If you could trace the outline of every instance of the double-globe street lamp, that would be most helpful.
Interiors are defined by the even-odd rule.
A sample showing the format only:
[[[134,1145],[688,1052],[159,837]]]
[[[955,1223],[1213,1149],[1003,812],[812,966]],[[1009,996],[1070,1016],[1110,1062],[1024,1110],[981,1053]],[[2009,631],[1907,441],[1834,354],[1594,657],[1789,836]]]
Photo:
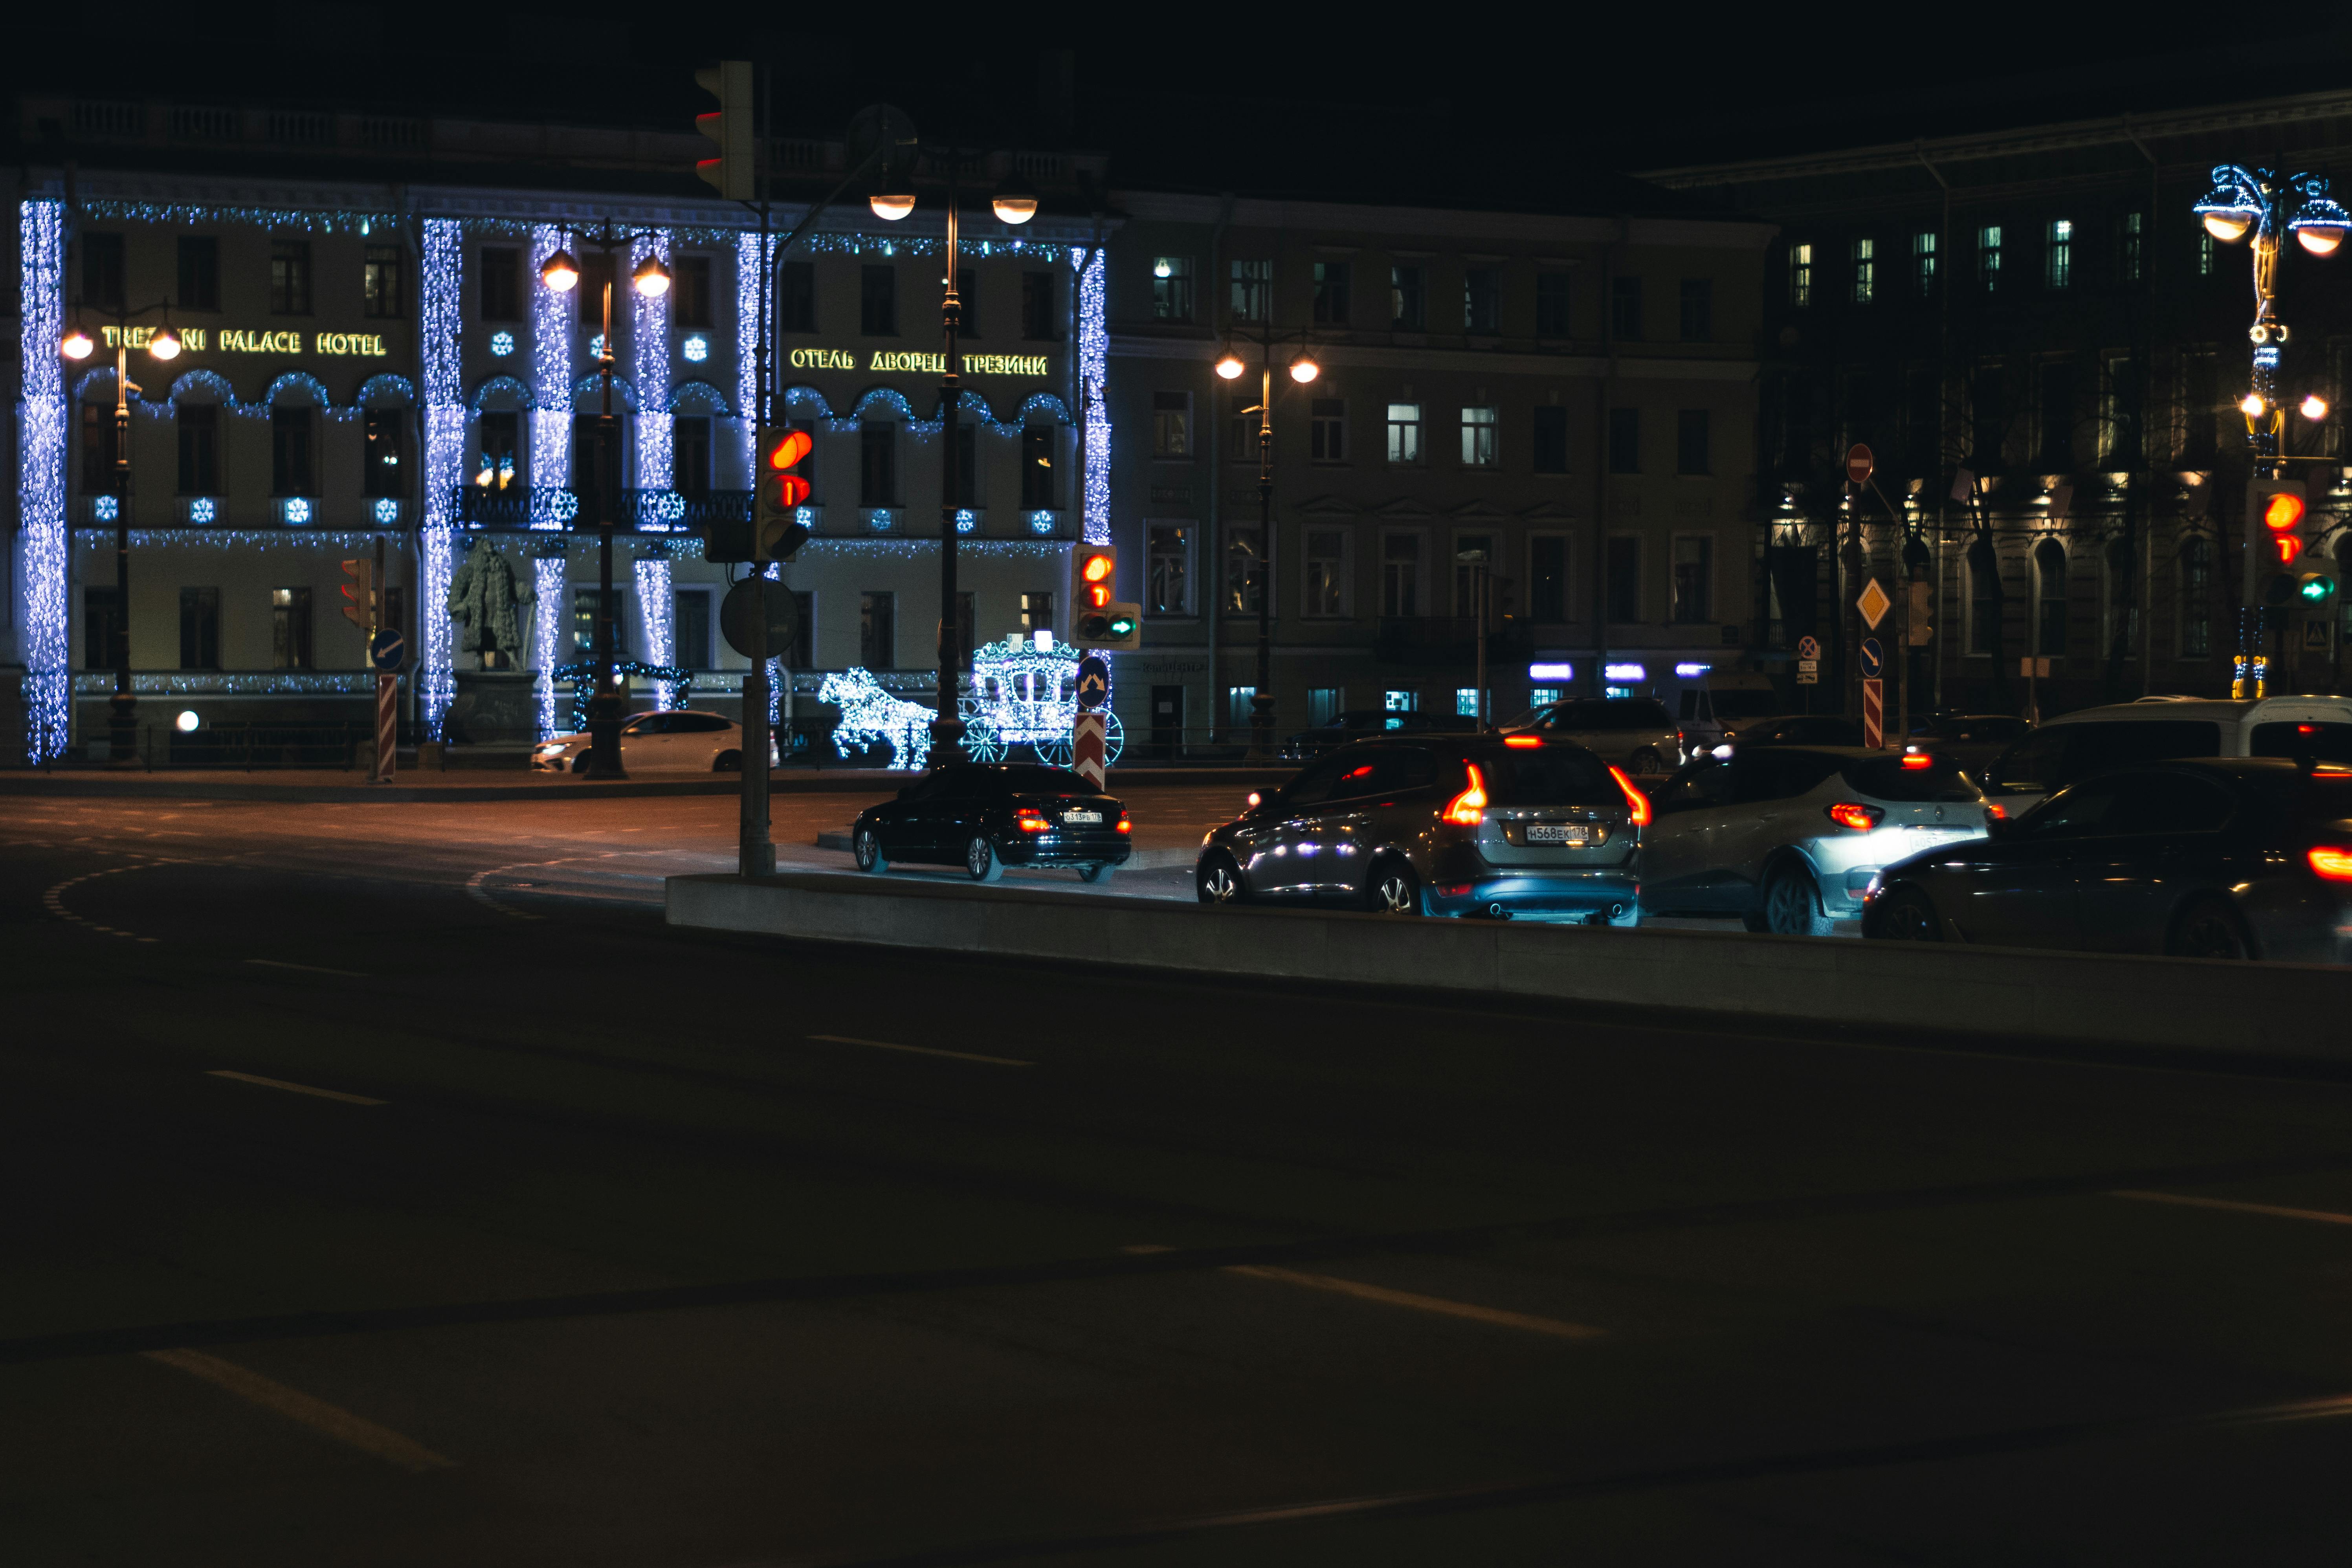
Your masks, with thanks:
[[[1273,565],[1276,559],[1273,511],[1273,439],[1271,408],[1275,395],[1272,378],[1276,345],[1297,338],[1303,343],[1286,367],[1293,383],[1307,384],[1318,377],[1320,368],[1305,343],[1308,334],[1301,330],[1276,333],[1268,317],[1257,339],[1261,351],[1261,395],[1258,405],[1240,412],[1259,416],[1258,445],[1260,463],[1258,484],[1261,515],[1256,663],[1251,710],[1251,740],[1245,762],[1268,765],[1275,761],[1274,735],[1276,701],[1271,666],[1271,606],[1275,587]],[[1239,379],[1248,367],[1230,342],[1213,368],[1226,382]]]
[[[133,335],[130,321],[160,310],[165,321],[141,343],[151,358],[165,363],[179,357],[183,344],[170,326],[168,300],[136,310],[76,306],[76,323],[64,334],[59,346],[64,358],[79,362],[91,357],[97,343],[79,320],[84,310],[113,322],[110,333],[115,350],[114,477],[114,521],[116,524],[116,595],[110,648],[116,681],[110,705],[109,765],[116,768],[137,766],[136,700],[131,688],[129,574],[131,501],[129,395],[139,388],[128,381],[128,356]]]
[[[594,485],[599,540],[599,586],[593,640],[593,689],[588,706],[589,747],[586,773],[590,777],[624,777],[619,738],[623,705],[616,678],[613,569],[613,537],[617,522],[614,513],[620,473],[617,426],[613,411],[614,342],[612,257],[639,238],[652,237],[653,231],[615,231],[608,219],[598,232],[580,237],[606,257],[602,301],[603,331],[597,342],[601,403],[596,432]],[[562,294],[577,288],[582,269],[565,247],[560,247],[540,268],[543,285]],[[668,290],[671,276],[657,256],[648,254],[635,270],[632,284],[640,295],[657,298]]]
[[[971,628],[960,626],[957,542],[960,511],[972,503],[961,493],[961,454],[959,353],[961,305],[958,286],[960,240],[958,181],[962,151],[952,145],[942,153],[947,163],[946,237],[942,305],[943,345],[941,403],[944,441],[941,467],[941,563],[936,716],[931,724],[930,759],[934,767],[961,760],[963,728],[957,699],[965,668]],[[883,171],[880,185],[868,200],[873,214],[888,222],[903,221],[918,205],[913,190],[914,159],[899,159]],[[991,203],[995,216],[1009,226],[1024,225],[1035,216],[1040,203],[1034,193],[1015,174],[1001,184]]]

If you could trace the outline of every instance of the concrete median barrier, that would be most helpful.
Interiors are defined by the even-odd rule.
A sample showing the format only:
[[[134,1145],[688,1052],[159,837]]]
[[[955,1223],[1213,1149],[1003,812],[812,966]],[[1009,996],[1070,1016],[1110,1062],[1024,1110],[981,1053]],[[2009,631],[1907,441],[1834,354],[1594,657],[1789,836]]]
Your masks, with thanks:
[[[2161,1047],[2352,1063],[2352,972],[2338,968],[1682,931],[1551,926],[1520,922],[1415,921],[1339,911],[1211,908],[1171,900],[930,884],[812,872],[748,881],[726,875],[669,878],[665,917],[674,926],[1048,962],[1088,962],[1213,977],[1283,980],[1718,1016],[1731,1021],[1908,1027],[1921,1036],[2124,1047]]]

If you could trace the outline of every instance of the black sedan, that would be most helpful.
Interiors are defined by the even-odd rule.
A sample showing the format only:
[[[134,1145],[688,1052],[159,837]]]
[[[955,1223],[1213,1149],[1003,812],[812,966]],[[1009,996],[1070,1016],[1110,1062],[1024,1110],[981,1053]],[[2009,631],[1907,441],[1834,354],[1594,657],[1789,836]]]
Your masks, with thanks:
[[[1282,742],[1277,755],[1285,761],[1309,761],[1350,742],[1384,733],[1422,732],[1439,727],[1433,716],[1420,712],[1377,710],[1358,710],[1339,712],[1328,723],[1292,734]]]
[[[975,880],[996,881],[1005,867],[1074,867],[1088,883],[1106,879],[1131,856],[1131,821],[1120,802],[1097,791],[1074,771],[1039,765],[959,763],[933,769],[898,792],[897,799],[869,807],[856,819],[852,831],[853,856],[859,870],[879,874],[891,863],[961,865]]]
[[[2152,763],[2100,773],[2061,790],[2013,822],[1995,821],[1990,838],[1932,850],[1886,867],[1865,897],[1864,937],[2202,957],[2352,963],[2352,767],[2275,758],[2230,758]]]

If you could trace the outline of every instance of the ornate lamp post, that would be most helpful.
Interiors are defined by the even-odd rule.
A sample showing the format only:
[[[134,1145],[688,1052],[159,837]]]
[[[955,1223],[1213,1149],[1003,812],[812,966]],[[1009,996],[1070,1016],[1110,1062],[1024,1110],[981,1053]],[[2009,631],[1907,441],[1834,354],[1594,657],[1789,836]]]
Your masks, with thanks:
[[[1275,344],[1295,338],[1306,341],[1305,331],[1276,333],[1268,319],[1258,338],[1261,351],[1261,399],[1255,411],[1260,417],[1258,438],[1260,463],[1258,491],[1261,505],[1260,564],[1262,577],[1258,600],[1255,686],[1252,696],[1251,741],[1244,761],[1257,765],[1275,762],[1275,708],[1271,659],[1271,606],[1274,591],[1273,563],[1276,557],[1274,542],[1271,404],[1274,399],[1273,369]],[[1303,385],[1317,379],[1320,366],[1303,345],[1286,367],[1293,382]],[[1230,344],[1214,366],[1217,374],[1225,381],[1236,380],[1245,373],[1246,365]]]
[[[602,405],[597,426],[595,482],[599,542],[599,589],[592,654],[595,683],[587,709],[591,739],[586,773],[590,777],[624,778],[619,738],[623,706],[614,669],[613,535],[618,521],[614,514],[620,471],[617,426],[613,410],[614,342],[612,258],[634,241],[654,231],[616,232],[608,220],[597,234],[583,237],[607,258],[602,303],[603,321],[598,368]],[[565,248],[560,248],[541,268],[542,285],[562,293],[578,286],[581,268]],[[657,257],[648,255],[635,271],[632,284],[640,294],[654,298],[667,291],[671,277]]]
[[[138,389],[126,378],[131,334],[128,322],[144,315],[162,310],[165,321],[142,345],[151,358],[166,363],[180,355],[182,344],[169,324],[169,300],[133,310],[90,308],[89,312],[110,319],[115,353],[115,439],[116,605],[110,651],[114,667],[115,686],[110,703],[109,766],[118,768],[137,766],[136,700],[132,691],[129,627],[129,580],[131,507],[129,395]],[[76,306],[77,321],[61,340],[60,353],[77,363],[91,356],[97,344],[78,321],[85,307]]]

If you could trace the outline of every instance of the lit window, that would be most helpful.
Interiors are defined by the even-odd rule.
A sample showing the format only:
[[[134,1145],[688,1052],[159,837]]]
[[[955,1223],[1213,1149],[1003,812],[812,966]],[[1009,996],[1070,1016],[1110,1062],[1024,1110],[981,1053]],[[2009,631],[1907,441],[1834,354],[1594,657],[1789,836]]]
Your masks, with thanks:
[[[2045,248],[2045,283],[2052,289],[2064,289],[2070,286],[2072,248],[2074,227],[2070,219],[2054,219],[2048,224]]]
[[[1271,259],[1235,259],[1231,262],[1231,311],[1236,321],[1255,322],[1266,320],[1269,312],[1273,266]]]
[[[1387,405],[1387,458],[1390,463],[1404,465],[1421,462],[1421,405],[1406,403],[1391,403]]]
[[[2128,282],[2141,281],[2144,272],[2144,215],[2135,212],[2124,215],[2121,229],[2118,261],[2122,280]]]
[[[1858,305],[1871,302],[1874,295],[1874,238],[1862,237],[1853,241],[1853,300]]]
[[[1468,406],[1462,409],[1462,462],[1465,467],[1492,468],[1496,463],[1496,409],[1492,406]]]
[[[2001,264],[2002,231],[1999,225],[1980,226],[1978,232],[1978,267],[1979,285],[1990,292],[1998,287]]]
[[[1810,305],[1811,293],[1812,246],[1809,243],[1792,245],[1790,248],[1790,305],[1801,309]]]
[[[1188,257],[1155,257],[1152,272],[1153,315],[1156,320],[1172,322],[1188,322],[1192,319],[1193,307],[1192,258]]]
[[[1937,268],[1937,235],[1930,230],[1913,234],[1911,247],[1913,265],[1913,281],[1915,291],[1923,297],[1929,294],[1934,288]]]

